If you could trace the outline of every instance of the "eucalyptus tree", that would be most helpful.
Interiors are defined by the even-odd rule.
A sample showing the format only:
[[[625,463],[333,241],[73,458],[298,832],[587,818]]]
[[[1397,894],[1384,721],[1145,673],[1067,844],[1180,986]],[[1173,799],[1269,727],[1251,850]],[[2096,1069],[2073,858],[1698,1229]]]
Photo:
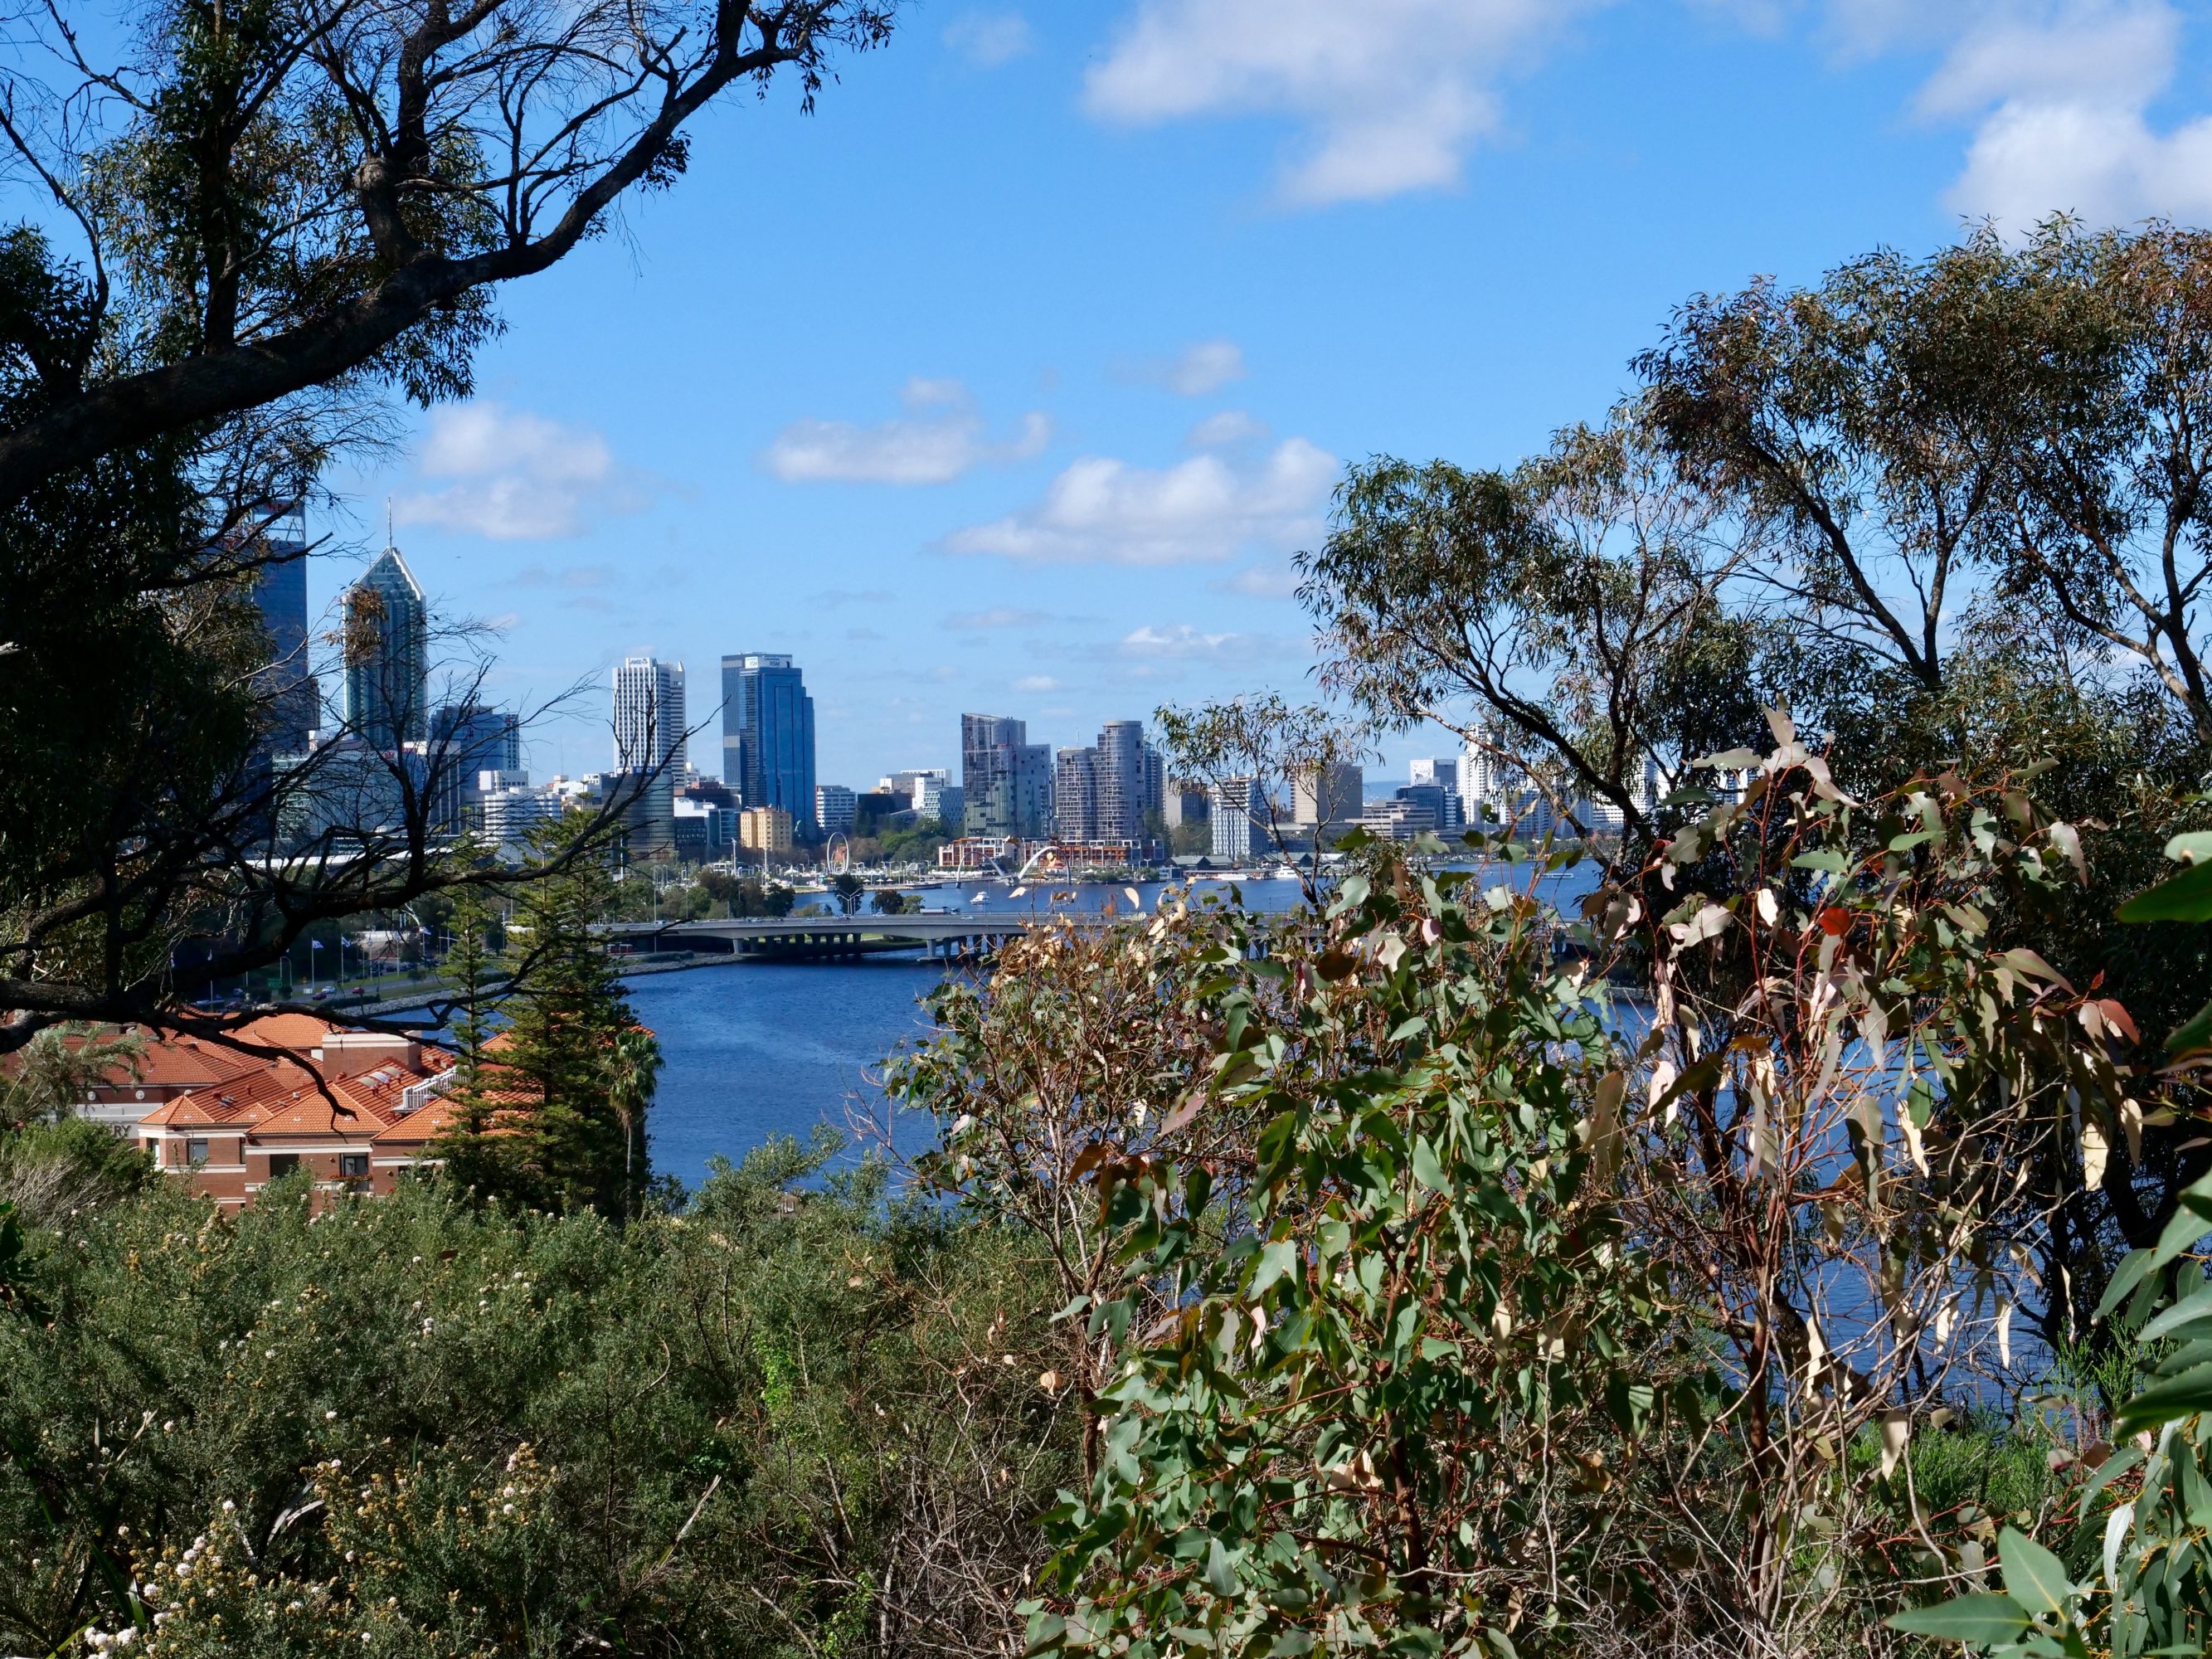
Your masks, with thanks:
[[[1583,799],[1608,804],[1638,841],[1656,832],[1646,763],[1678,773],[1682,759],[1738,744],[1764,728],[1750,669],[1761,640],[1758,623],[1728,611],[1728,585],[1750,552],[1711,496],[1684,482],[1628,410],[1603,427],[1565,429],[1547,452],[1509,471],[1467,470],[1440,460],[1420,467],[1386,458],[1353,467],[1339,491],[1335,526],[1322,549],[1301,556],[1301,598],[1322,623],[1325,684],[1390,726],[1433,719],[1536,781],[1571,822]]]

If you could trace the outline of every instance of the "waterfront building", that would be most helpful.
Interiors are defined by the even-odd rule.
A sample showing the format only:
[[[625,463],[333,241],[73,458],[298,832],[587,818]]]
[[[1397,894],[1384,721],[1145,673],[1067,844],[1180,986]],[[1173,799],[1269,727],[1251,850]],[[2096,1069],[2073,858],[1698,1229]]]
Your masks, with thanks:
[[[1100,731],[1095,747],[1095,838],[1133,841],[1144,836],[1147,812],[1152,803],[1147,799],[1148,766],[1142,721],[1109,721]]]
[[[792,815],[778,805],[746,807],[740,817],[740,842],[745,849],[769,854],[791,853],[793,844]]]
[[[1023,844],[1012,837],[963,836],[948,842],[939,848],[936,856],[937,867],[944,871],[969,872],[1000,868],[1011,862],[1018,865]]]
[[[690,769],[687,741],[686,684],[683,664],[647,656],[625,658],[612,672],[614,759],[617,768],[630,770],[663,769],[678,783]]]
[[[815,822],[824,836],[837,833],[851,834],[854,827],[856,795],[849,787],[835,785],[817,785],[815,793]]]
[[[482,777],[488,773],[502,778],[523,774],[519,719],[514,714],[471,703],[441,706],[433,712],[426,763],[432,798],[432,823],[440,831],[461,829],[477,818]]]
[[[1241,778],[1224,781],[1211,787],[1209,812],[1212,827],[1212,854],[1214,858],[1241,863],[1249,860],[1255,850],[1255,813],[1265,812],[1265,800],[1256,779]]]
[[[1050,745],[1028,744],[1025,721],[1007,717],[970,714],[962,715],[963,829],[969,836],[1008,836],[1019,840],[1038,838],[1048,833],[1053,816],[1053,757]]]
[[[802,673],[788,654],[753,653],[722,658],[724,777],[746,808],[773,806],[783,809],[799,833],[813,833],[816,762],[813,699],[805,690]]]
[[[370,750],[386,751],[423,741],[427,729],[428,612],[422,592],[397,547],[387,547],[344,595],[342,648],[344,673],[344,724],[349,732]]]
[[[1324,768],[1308,769],[1292,781],[1292,822],[1302,828],[1346,823],[1358,817],[1362,811],[1364,786],[1364,769],[1356,763],[1339,762]]]
[[[1100,835],[1100,752],[1095,748],[1060,749],[1056,758],[1054,782],[1054,832],[1061,841],[1086,843]]]

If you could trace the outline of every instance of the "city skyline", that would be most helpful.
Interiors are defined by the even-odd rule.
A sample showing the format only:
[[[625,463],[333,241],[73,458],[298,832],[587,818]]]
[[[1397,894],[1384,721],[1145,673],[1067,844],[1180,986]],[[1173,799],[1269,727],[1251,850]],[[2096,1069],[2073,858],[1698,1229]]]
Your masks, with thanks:
[[[955,0],[946,11],[906,13],[892,49],[854,62],[811,117],[738,100],[701,123],[684,188],[635,204],[636,236],[611,239],[496,301],[514,325],[481,356],[474,400],[407,416],[392,462],[331,481],[350,504],[313,598],[326,599],[379,543],[388,499],[416,573],[463,615],[504,623],[496,699],[526,708],[635,653],[705,665],[738,641],[797,654],[816,690],[822,777],[862,781],[945,747],[962,709],[1015,708],[1073,741],[1110,719],[1246,690],[1304,693],[1313,654],[1287,557],[1320,535],[1344,463],[1375,453],[1507,466],[1612,404],[1675,306],[1770,275],[1791,284],[1884,245],[1923,253],[1988,212],[2014,234],[2042,210],[2074,208],[2094,225],[2194,210],[2211,188],[2185,149],[2203,115],[2212,24],[2172,4],[1897,7],[1865,1],[1597,8],[1414,4],[1389,9],[1360,52],[1323,51],[1325,8],[1287,8],[1249,58],[1237,54],[1226,0],[1118,0],[1094,9]],[[542,729],[532,763],[574,774],[600,763],[605,720],[597,702]],[[813,319],[763,331],[729,310],[727,291],[770,267],[764,251]],[[1388,769],[1443,741],[1415,732],[1385,745]],[[903,279],[883,283],[883,249],[896,247]]]

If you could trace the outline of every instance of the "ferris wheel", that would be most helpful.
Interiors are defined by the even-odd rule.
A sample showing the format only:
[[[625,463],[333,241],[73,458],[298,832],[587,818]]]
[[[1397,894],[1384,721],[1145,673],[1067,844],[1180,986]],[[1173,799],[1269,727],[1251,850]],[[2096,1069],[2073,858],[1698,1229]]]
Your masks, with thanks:
[[[844,831],[835,831],[830,835],[825,848],[825,867],[832,872],[850,871],[851,857],[849,839]]]

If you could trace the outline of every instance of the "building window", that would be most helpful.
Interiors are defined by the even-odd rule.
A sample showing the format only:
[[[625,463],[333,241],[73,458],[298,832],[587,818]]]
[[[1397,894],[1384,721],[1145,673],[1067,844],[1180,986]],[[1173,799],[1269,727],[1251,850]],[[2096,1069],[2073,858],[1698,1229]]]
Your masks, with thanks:
[[[268,1179],[272,1182],[294,1173],[299,1168],[300,1159],[298,1154],[271,1153],[268,1161]]]
[[[369,1158],[367,1153],[340,1153],[338,1160],[338,1173],[342,1178],[366,1178],[369,1173]]]
[[[210,1152],[210,1141],[206,1139],[188,1139],[185,1143],[185,1154],[186,1163],[193,1164],[204,1164],[208,1161]]]

